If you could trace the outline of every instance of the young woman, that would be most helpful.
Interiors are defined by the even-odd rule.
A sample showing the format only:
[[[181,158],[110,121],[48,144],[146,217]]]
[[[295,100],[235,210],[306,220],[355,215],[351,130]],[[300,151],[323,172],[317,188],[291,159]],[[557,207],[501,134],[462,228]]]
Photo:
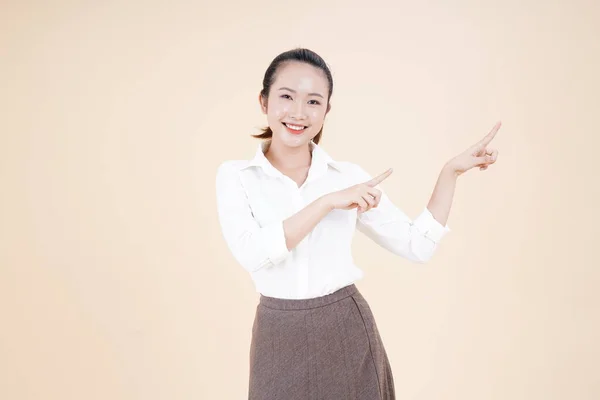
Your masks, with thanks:
[[[449,231],[446,224],[458,176],[475,166],[484,170],[497,159],[498,151],[487,148],[500,126],[500,122],[483,139],[443,166],[429,203],[413,221],[394,205],[378,185],[392,173],[391,169],[373,177],[357,164],[335,160],[318,144],[322,136],[325,117],[331,109],[333,82],[331,72],[322,57],[307,49],[295,49],[276,56],[266,71],[258,99],[263,113],[267,116],[268,126],[258,138],[262,139],[252,160],[227,160],[218,167],[216,182],[218,213],[223,235],[234,257],[250,274],[260,295],[253,326],[250,353],[249,399],[270,400],[319,399],[348,400],[395,399],[394,386],[390,365],[370,307],[354,283],[363,276],[362,270],[354,264],[351,254],[351,241],[356,228],[384,248],[400,256],[421,263],[430,259],[443,236]]]

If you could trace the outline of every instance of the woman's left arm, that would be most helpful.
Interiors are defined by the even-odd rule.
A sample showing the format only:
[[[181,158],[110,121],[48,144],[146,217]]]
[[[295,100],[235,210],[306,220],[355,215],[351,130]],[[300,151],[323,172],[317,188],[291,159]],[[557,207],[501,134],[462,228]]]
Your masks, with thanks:
[[[446,163],[441,172],[427,207],[413,220],[409,217],[389,199],[384,190],[380,188],[381,193],[375,207],[364,210],[358,210],[357,217],[357,228],[381,246],[393,253],[414,261],[423,263],[428,261],[432,256],[441,240],[450,230],[446,224],[454,195],[457,178],[463,173],[476,166],[483,170],[496,161],[498,151],[486,148],[501,125],[498,123],[489,134],[476,144]],[[360,180],[364,181],[372,178],[368,173],[359,167],[356,173]]]
[[[495,136],[501,125],[499,121],[486,136],[475,144],[462,153],[453,158],[445,164],[441,171],[430,199],[427,208],[436,220],[442,225],[446,225],[450,211],[454,195],[457,178],[465,172],[475,167],[479,167],[480,170],[484,170],[496,161],[499,152],[495,149],[488,148],[489,144]]]

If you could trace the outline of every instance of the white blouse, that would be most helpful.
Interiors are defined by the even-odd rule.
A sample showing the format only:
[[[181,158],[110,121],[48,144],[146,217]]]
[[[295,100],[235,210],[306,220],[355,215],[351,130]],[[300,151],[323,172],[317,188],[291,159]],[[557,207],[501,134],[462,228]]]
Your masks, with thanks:
[[[356,228],[382,247],[398,255],[419,263],[427,262],[432,256],[440,240],[450,230],[435,219],[427,208],[413,221],[392,203],[380,186],[382,196],[378,206],[358,215],[357,210],[334,210],[328,213],[294,249],[287,250],[283,227],[283,221],[326,193],[336,191],[373,178],[355,163],[335,161],[319,146],[311,141],[312,159],[306,181],[299,187],[293,180],[276,169],[263,154],[269,141],[259,143],[254,159],[248,160],[231,160],[223,162],[218,168],[216,178],[216,189],[218,216],[224,238],[236,261],[250,273],[258,293],[272,297],[292,299],[312,298],[329,294],[362,278],[363,271],[354,264],[351,252],[351,243]]]

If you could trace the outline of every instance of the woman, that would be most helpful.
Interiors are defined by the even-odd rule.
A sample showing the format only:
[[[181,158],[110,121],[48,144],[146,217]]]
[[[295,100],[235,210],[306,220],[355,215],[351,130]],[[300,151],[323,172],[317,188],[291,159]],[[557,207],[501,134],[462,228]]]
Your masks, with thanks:
[[[258,137],[262,139],[252,160],[228,160],[219,166],[216,180],[218,212],[224,238],[235,259],[250,273],[260,297],[252,330],[250,361],[249,399],[329,399],[395,399],[394,386],[390,365],[371,310],[354,283],[363,276],[361,269],[352,262],[351,238],[357,229],[391,252],[419,263],[430,259],[441,239],[449,230],[446,224],[458,176],[475,166],[484,170],[497,159],[498,151],[486,148],[499,128],[499,123],[480,142],[444,164],[427,207],[413,221],[394,205],[378,185],[392,173],[390,169],[373,178],[357,164],[333,160],[320,145],[325,117],[330,110],[333,85],[331,72],[321,57],[307,49],[295,49],[276,56],[266,71],[259,100],[262,111],[267,116],[268,126]]]

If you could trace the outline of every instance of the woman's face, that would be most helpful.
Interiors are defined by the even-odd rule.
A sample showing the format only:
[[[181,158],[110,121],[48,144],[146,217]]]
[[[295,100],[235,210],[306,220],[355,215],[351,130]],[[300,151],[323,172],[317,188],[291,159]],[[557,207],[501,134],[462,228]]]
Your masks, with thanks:
[[[267,115],[268,124],[273,132],[273,142],[280,142],[284,145],[292,147],[298,147],[306,145],[318,134],[323,125],[325,117],[330,108],[327,101],[328,95],[328,81],[323,71],[308,64],[299,62],[289,62],[280,66],[276,73],[275,80],[270,89],[267,101],[259,95],[259,99],[263,113]]]

